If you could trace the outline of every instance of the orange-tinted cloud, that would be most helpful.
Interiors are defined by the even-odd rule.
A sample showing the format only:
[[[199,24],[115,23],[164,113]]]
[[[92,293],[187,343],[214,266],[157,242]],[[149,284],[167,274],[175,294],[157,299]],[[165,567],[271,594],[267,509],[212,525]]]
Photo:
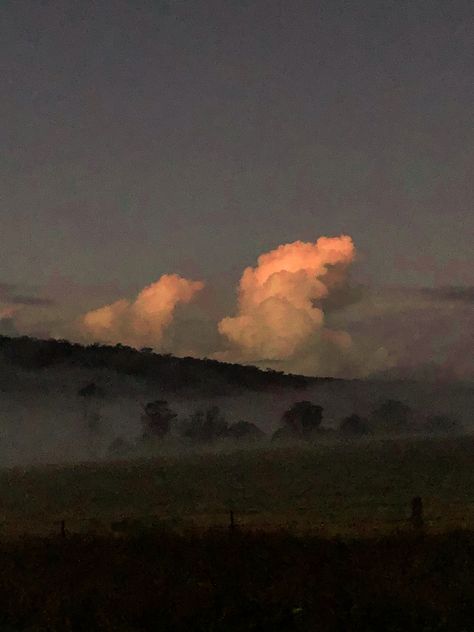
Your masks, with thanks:
[[[80,322],[80,327],[84,335],[89,339],[106,343],[121,343],[136,347],[147,346],[158,347],[162,340],[164,331],[172,321],[175,308],[180,303],[189,303],[197,292],[203,288],[204,284],[200,281],[192,281],[175,274],[164,274],[159,280],[143,289],[132,303],[126,299],[121,299],[111,304],[89,312],[83,316]]]
[[[246,268],[241,278],[239,286],[238,313],[235,317],[227,317],[220,321],[218,329],[242,355],[258,359],[279,360],[291,357],[300,351],[322,331],[324,324],[324,312],[317,303],[327,297],[332,287],[337,286],[345,277],[347,269],[355,259],[355,248],[350,236],[343,235],[335,238],[321,237],[314,243],[296,242],[282,245],[258,258],[257,266]],[[347,348],[350,343],[349,335],[342,332],[332,336],[334,344]]]

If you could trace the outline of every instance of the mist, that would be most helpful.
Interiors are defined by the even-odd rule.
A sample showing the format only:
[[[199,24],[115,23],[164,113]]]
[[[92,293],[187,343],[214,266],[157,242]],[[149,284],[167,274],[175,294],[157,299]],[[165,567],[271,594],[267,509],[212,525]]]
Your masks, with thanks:
[[[342,419],[353,413],[366,417],[382,400],[393,399],[401,400],[414,410],[416,418],[421,420],[427,415],[445,414],[458,420],[469,434],[473,429],[474,387],[467,383],[424,383],[404,381],[346,380],[322,381],[305,389],[283,388],[266,392],[252,392],[246,389],[225,389],[225,395],[200,395],[195,392],[169,392],[145,380],[111,371],[73,367],[45,368],[38,371],[28,371],[2,361],[0,377],[0,420],[1,424],[0,459],[3,467],[22,466],[38,463],[70,463],[93,460],[112,460],[119,458],[110,451],[111,442],[121,439],[131,450],[122,457],[150,456],[151,452],[138,448],[143,430],[141,419],[145,403],[164,398],[178,416],[170,437],[154,447],[155,453],[170,451],[179,455],[195,451],[245,448],[246,444],[227,440],[211,446],[195,446],[178,438],[176,428],[193,412],[217,405],[229,423],[245,420],[254,423],[267,434],[256,446],[271,447],[271,434],[280,426],[283,413],[296,401],[307,400],[324,407],[322,428],[337,429]],[[84,400],[77,394],[80,388],[93,381],[104,393],[104,397],[92,404],[101,418],[98,428],[94,431],[87,427]],[[321,443],[341,440],[335,433],[321,439]]]

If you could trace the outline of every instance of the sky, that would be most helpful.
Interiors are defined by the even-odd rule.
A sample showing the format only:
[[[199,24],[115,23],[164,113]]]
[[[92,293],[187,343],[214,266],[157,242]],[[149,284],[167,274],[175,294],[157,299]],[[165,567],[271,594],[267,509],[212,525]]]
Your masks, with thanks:
[[[116,0],[112,3],[74,0],[2,0],[0,7],[0,147],[0,331],[91,340],[98,333],[84,327],[84,315],[120,301],[124,310],[112,341],[129,341],[133,327],[147,329],[139,338],[160,350],[259,363],[312,373],[367,374],[409,364],[439,364],[463,376],[472,374],[473,339],[474,234],[473,17],[472,1],[300,0]],[[307,294],[308,301],[323,300],[324,323],[315,337],[304,339],[305,354],[266,358],[271,327],[250,352],[241,337],[220,322],[248,314],[239,303],[242,276],[246,267],[258,268],[258,258],[284,244],[315,243],[321,237],[337,238],[350,235],[356,253],[346,267],[335,299]],[[188,295],[189,285],[174,293],[175,301],[153,326],[136,317],[135,299],[166,275],[152,293],[155,307],[172,275],[204,286]],[[354,347],[350,360],[341,360],[342,349],[320,351],[334,331],[347,332]]]

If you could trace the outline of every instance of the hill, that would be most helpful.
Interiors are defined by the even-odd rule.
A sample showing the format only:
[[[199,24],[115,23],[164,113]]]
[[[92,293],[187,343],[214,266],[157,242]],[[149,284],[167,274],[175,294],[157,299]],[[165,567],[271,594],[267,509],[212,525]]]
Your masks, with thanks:
[[[322,381],[332,381],[336,378],[325,377],[319,378],[283,373],[279,371],[260,369],[254,366],[220,362],[215,360],[186,357],[176,357],[170,354],[158,354],[147,348],[139,350],[119,344],[114,346],[95,344],[87,346],[63,340],[41,340],[26,336],[20,337],[0,336],[0,353],[3,360],[22,369],[33,370],[59,366],[92,369],[102,369],[154,381],[167,391],[198,390],[200,394],[222,393],[222,390],[240,388],[256,391],[291,388],[304,388]]]

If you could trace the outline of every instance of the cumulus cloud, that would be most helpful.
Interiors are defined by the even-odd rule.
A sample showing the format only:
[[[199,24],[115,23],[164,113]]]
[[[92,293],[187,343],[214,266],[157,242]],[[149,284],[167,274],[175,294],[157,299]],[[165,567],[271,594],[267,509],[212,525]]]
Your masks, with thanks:
[[[339,288],[344,284],[348,268],[355,259],[355,248],[351,238],[345,234],[338,237],[320,237],[314,244],[300,241],[281,245],[271,251],[260,256],[255,267],[246,267],[239,284],[238,311],[236,316],[223,318],[218,325],[219,332],[228,339],[234,351],[247,358],[276,361],[291,358],[305,351],[305,347],[318,341],[323,347],[334,346],[343,350],[351,346],[350,336],[345,332],[330,331],[325,328],[323,305],[333,289]],[[232,354],[232,350],[221,356],[229,358]]]
[[[86,339],[107,343],[123,343],[134,347],[149,346],[156,348],[160,346],[165,330],[172,322],[176,306],[180,304],[187,304],[193,299],[194,295],[205,286],[201,281],[192,281],[175,274],[165,274],[157,281],[143,289],[132,302],[126,299],[121,299],[113,303],[88,312],[80,320],[80,330]]]

